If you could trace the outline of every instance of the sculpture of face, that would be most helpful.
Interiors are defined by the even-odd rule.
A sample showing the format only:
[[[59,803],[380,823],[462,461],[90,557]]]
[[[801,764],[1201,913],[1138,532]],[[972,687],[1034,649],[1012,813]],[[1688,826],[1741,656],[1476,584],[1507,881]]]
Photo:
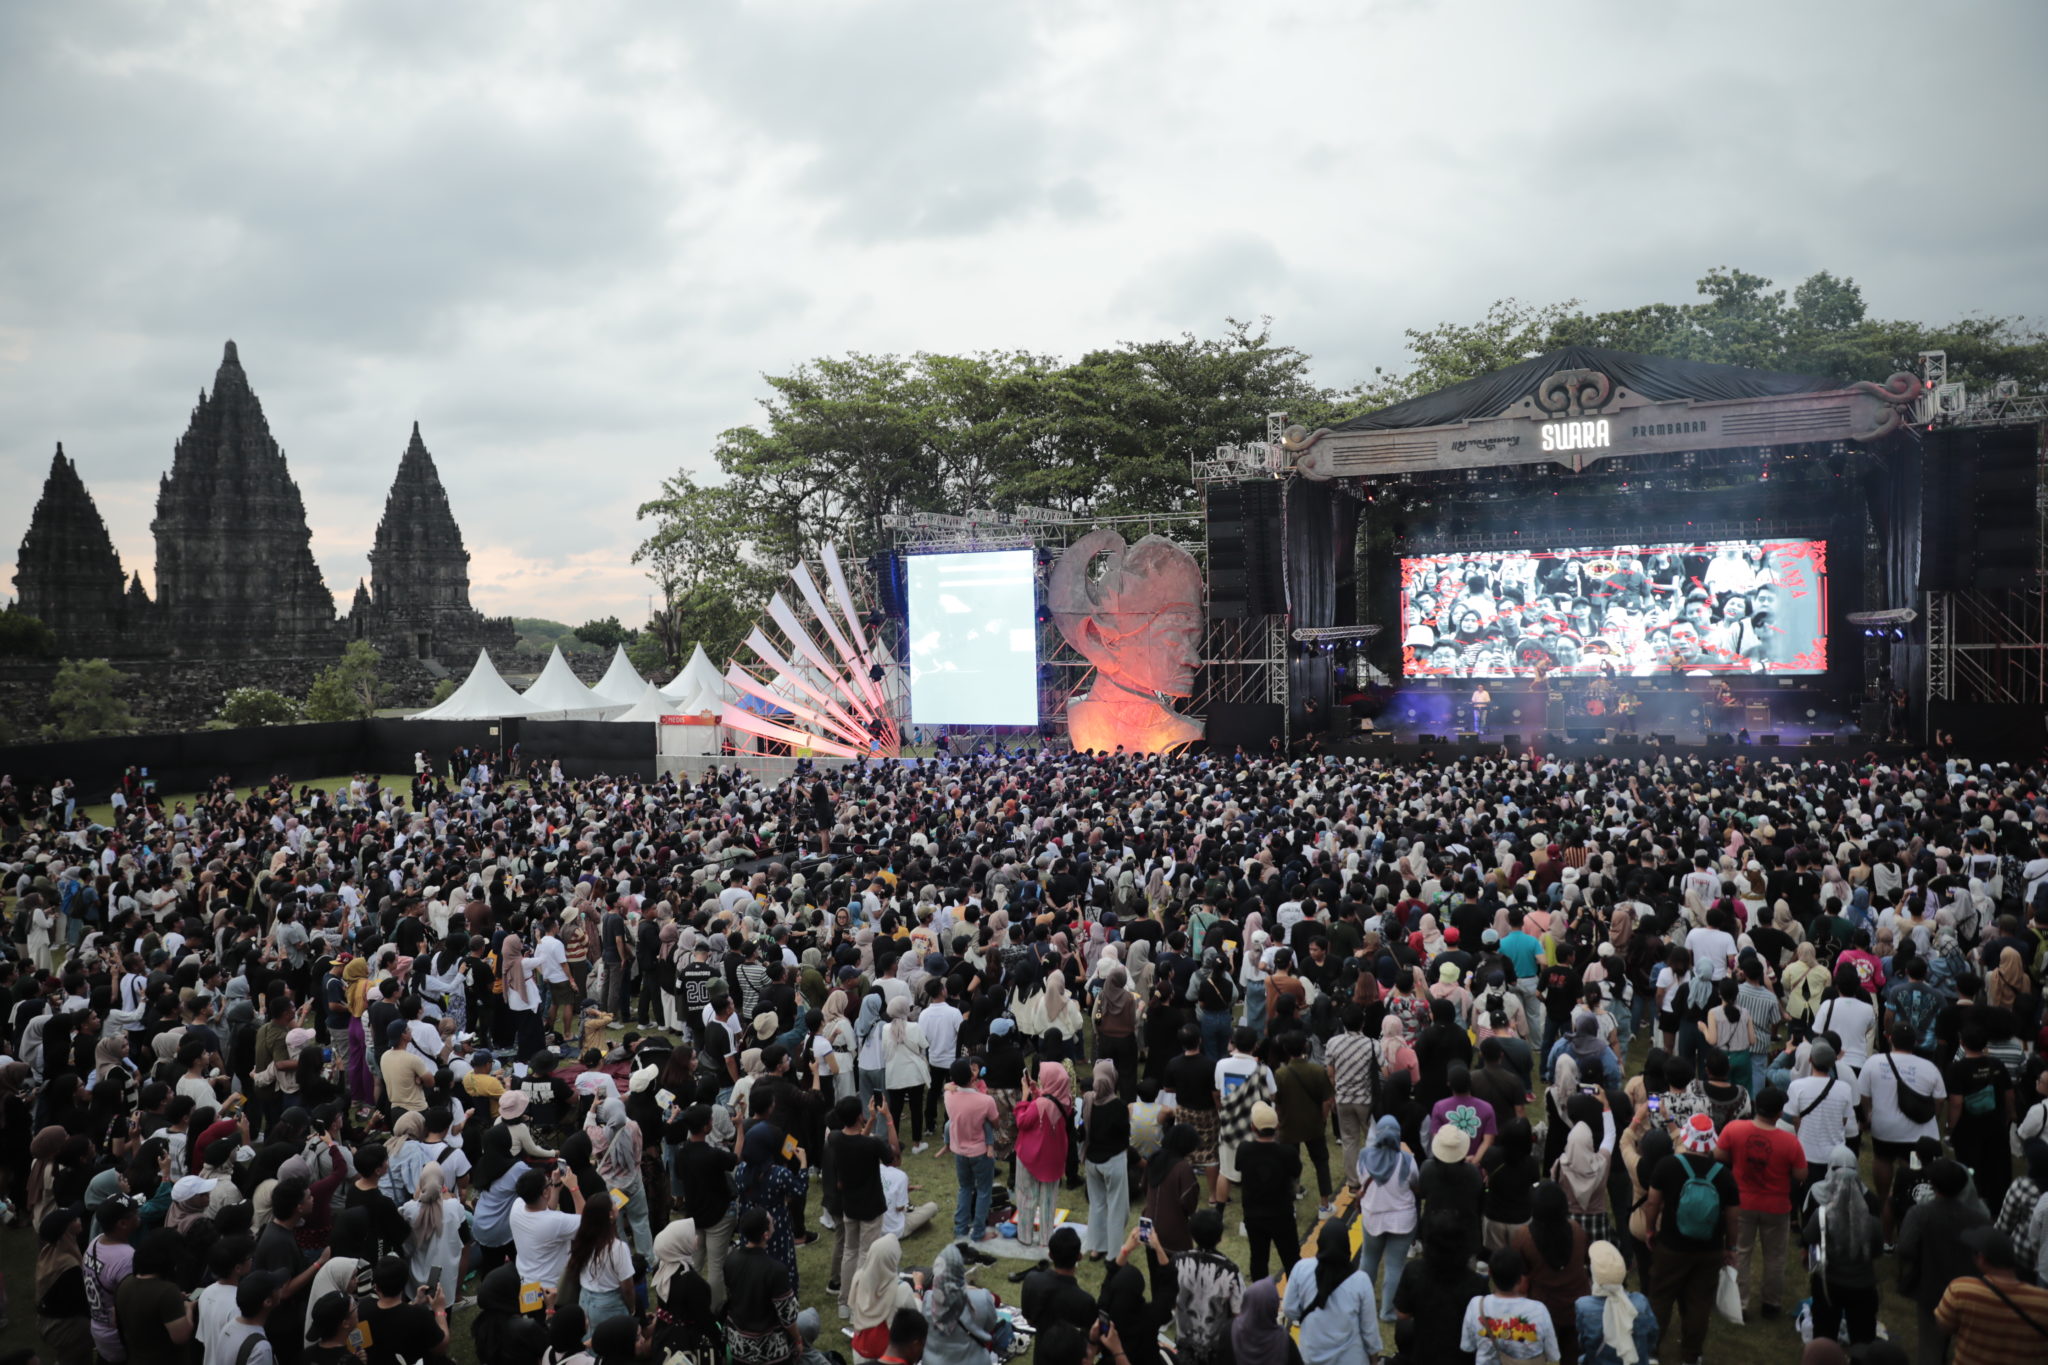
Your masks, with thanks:
[[[1048,603],[1062,635],[1109,680],[1135,693],[1182,697],[1192,695],[1204,628],[1203,592],[1199,567],[1187,551],[1160,536],[1148,536],[1129,549],[1115,531],[1097,529],[1067,548],[1055,566],[1048,587]],[[1087,573],[1097,554],[1109,557],[1104,573],[1091,581]]]

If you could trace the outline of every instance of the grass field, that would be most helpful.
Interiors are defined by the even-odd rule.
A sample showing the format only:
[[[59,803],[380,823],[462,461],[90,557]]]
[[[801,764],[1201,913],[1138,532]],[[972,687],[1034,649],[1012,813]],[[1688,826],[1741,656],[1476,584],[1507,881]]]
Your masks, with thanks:
[[[1717,1318],[1709,1334],[1706,1357],[1709,1362],[1747,1362],[1751,1365],[1792,1365],[1803,1348],[1791,1325],[1791,1309],[1807,1297],[1806,1276],[1796,1252],[1791,1258],[1783,1298],[1787,1316],[1771,1323],[1754,1322],[1739,1328]],[[937,1201],[940,1209],[931,1226],[905,1243],[904,1266],[928,1265],[950,1237],[955,1182],[950,1157],[936,1144],[921,1156],[905,1152],[903,1165],[913,1185],[912,1202]],[[0,1230],[0,1268],[11,1304],[8,1325],[0,1334],[0,1350],[40,1345],[33,1314],[35,1242],[33,1230],[21,1227]],[[827,1292],[832,1237],[823,1232],[818,1242],[798,1250],[800,1299],[805,1306],[818,1308],[826,1324],[822,1346],[847,1351],[833,1297]],[[1911,1350],[1914,1316],[1912,1304],[1891,1291],[1897,1277],[1888,1261],[1879,1270],[1884,1287],[1881,1324]],[[1006,1277],[1023,1262],[1007,1261],[980,1271],[977,1281],[1011,1303],[1019,1292]],[[464,1365],[475,1365],[476,1357],[469,1335],[469,1313],[455,1316],[453,1354]],[[1249,1259],[1249,1244],[1239,1235],[1235,1195],[1222,1250],[1242,1264]],[[1296,1217],[1306,1241],[1313,1241],[1317,1200],[1311,1175]],[[1092,1292],[1099,1288],[1104,1269],[1083,1263],[1079,1280]],[[1085,1219],[1085,1192],[1076,1189],[1065,1200],[1077,1220]],[[312,779],[310,784],[331,790],[349,779],[345,776]],[[411,775],[386,775],[381,780],[404,787]],[[103,805],[88,811],[92,818],[104,821],[111,812]],[[1663,1359],[1669,1365],[1676,1359],[1676,1338]],[[1332,1161],[1337,1162],[1340,1150],[1332,1139]],[[1134,1187],[1133,1221],[1140,1201]],[[1632,1060],[1640,1063],[1640,1043]]]

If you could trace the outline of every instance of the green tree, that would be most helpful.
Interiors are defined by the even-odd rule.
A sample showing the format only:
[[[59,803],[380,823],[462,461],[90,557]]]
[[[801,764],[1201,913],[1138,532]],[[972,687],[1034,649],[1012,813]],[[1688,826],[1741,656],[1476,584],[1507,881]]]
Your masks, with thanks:
[[[629,643],[634,637],[634,633],[623,626],[615,615],[601,620],[591,620],[575,628],[574,634],[577,639],[607,652],[619,645]]]
[[[272,690],[250,687],[233,689],[226,695],[219,717],[231,726],[242,727],[295,723],[300,717],[298,704],[291,699]]]
[[[303,710],[307,720],[317,722],[342,721],[367,718],[375,712],[377,703],[377,668],[381,655],[367,640],[350,642],[339,661],[316,678],[305,699]]]
[[[456,679],[451,677],[439,680],[434,688],[428,706],[437,706],[448,699],[459,688],[460,682]]]
[[[657,682],[665,682],[680,665],[671,658],[659,637],[651,629],[636,633],[634,639],[626,646],[628,662],[643,676]]]
[[[67,660],[61,662],[50,693],[49,706],[55,720],[52,731],[59,739],[75,739],[127,733],[135,727],[132,715],[119,690],[130,678],[114,669],[107,659]]]
[[[45,622],[31,614],[10,608],[0,612],[0,657],[45,657],[57,653],[56,635]]]

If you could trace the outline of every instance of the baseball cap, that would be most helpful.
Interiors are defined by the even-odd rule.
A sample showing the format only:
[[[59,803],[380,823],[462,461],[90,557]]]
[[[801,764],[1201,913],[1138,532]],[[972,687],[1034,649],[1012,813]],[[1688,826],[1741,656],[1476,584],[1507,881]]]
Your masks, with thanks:
[[[195,1175],[187,1175],[178,1179],[174,1184],[171,1195],[173,1202],[179,1203],[208,1194],[218,1185],[219,1181],[213,1178],[206,1178]]]
[[[1261,1100],[1253,1105],[1251,1113],[1252,1126],[1255,1131],[1267,1132],[1276,1130],[1279,1124],[1277,1112],[1273,1106]]]

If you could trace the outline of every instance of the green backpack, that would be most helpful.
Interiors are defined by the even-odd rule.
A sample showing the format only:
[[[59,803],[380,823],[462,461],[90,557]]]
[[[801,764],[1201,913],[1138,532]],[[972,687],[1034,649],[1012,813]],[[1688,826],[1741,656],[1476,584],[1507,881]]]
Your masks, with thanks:
[[[1710,1163],[1705,1175],[1701,1175],[1686,1156],[1680,1155],[1679,1160],[1688,1177],[1680,1191],[1675,1213],[1677,1233],[1693,1241],[1711,1241],[1722,1222],[1722,1195],[1712,1179],[1720,1167],[1718,1162]]]

